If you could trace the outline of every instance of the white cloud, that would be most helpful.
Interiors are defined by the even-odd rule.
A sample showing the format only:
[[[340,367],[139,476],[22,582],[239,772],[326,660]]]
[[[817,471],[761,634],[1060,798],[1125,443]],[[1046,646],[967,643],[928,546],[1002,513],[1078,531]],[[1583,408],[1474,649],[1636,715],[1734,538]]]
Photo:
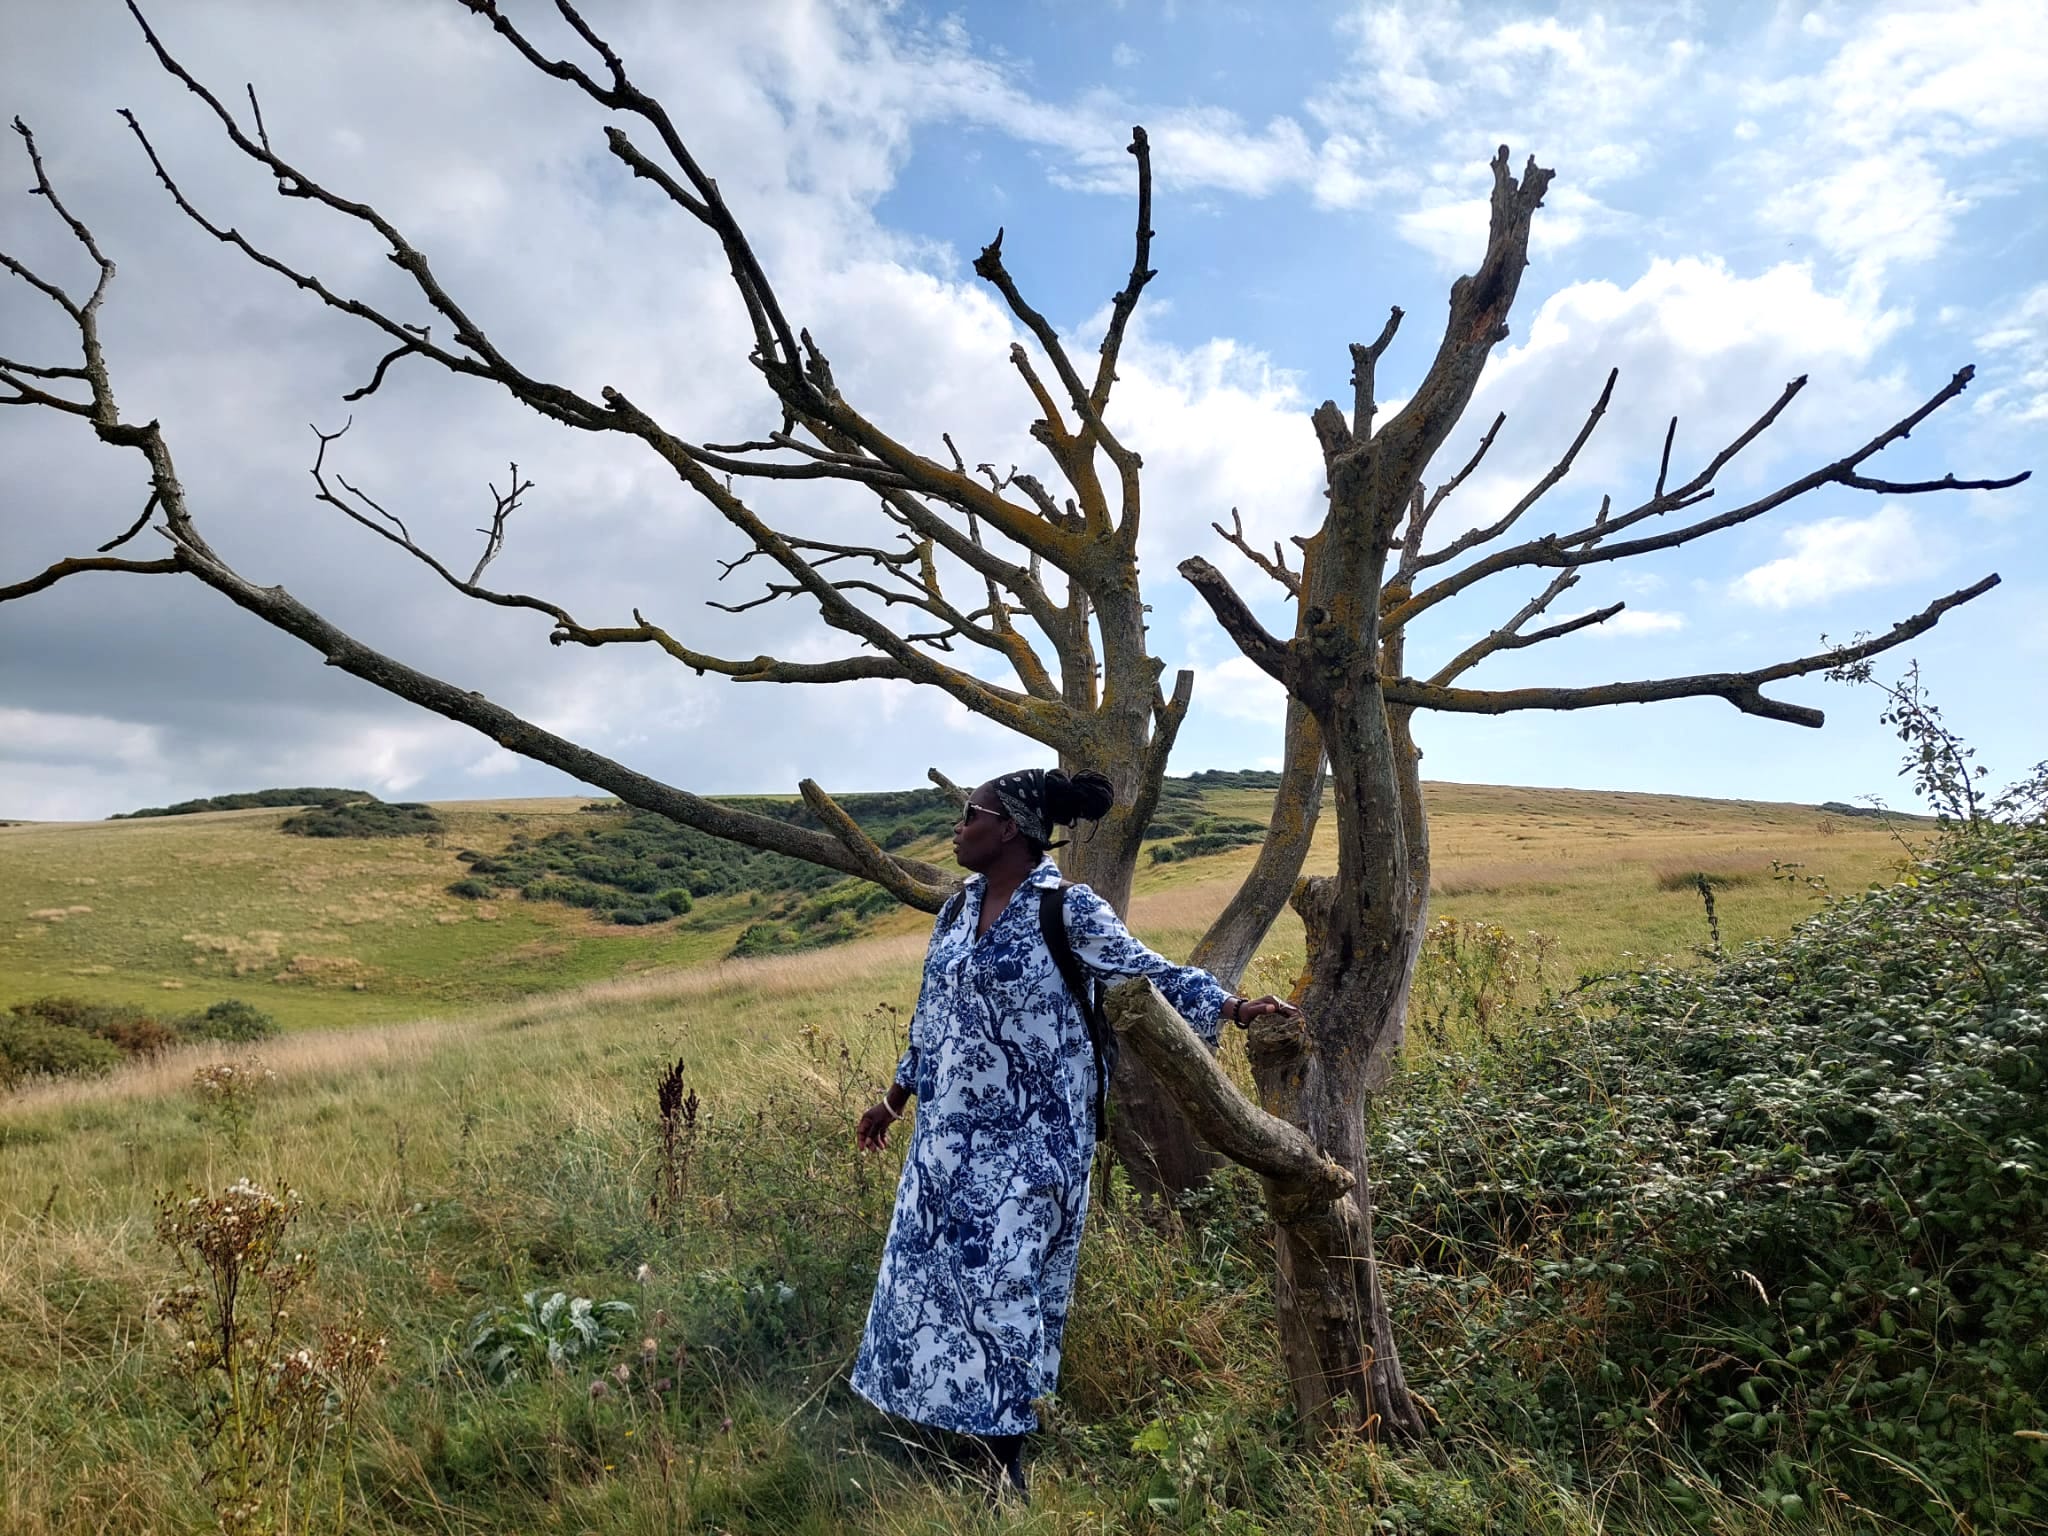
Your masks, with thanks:
[[[1677,633],[1687,627],[1686,615],[1673,611],[1625,609],[1621,613],[1594,629],[1594,633],[1625,637],[1639,637],[1648,635]]]
[[[162,749],[161,732],[147,725],[102,716],[50,712],[18,708],[0,708],[0,763],[15,762],[69,764],[106,759],[129,768],[145,767],[159,760]]]
[[[1892,262],[1927,262],[1947,248],[1970,198],[1951,189],[1950,180],[1960,163],[2015,140],[2048,137],[2048,10],[2033,0],[1979,0],[1975,3],[1906,4],[1855,15],[1853,25],[1808,34],[1843,39],[1819,70],[1741,85],[1743,104],[1764,114],[1797,109],[1804,119],[1779,128],[1780,139],[1797,148],[1760,150],[1755,169],[1781,189],[1764,206],[1764,221],[1780,230],[1803,232],[1874,280]]]
[[[1202,707],[1236,721],[1249,722],[1278,729],[1285,718],[1286,702],[1285,695],[1279,684],[1246,657],[1234,656],[1200,671],[1196,698]]]
[[[1752,605],[1777,609],[1817,603],[1843,593],[1892,584],[1921,573],[1937,563],[1934,552],[1916,526],[1911,510],[1901,502],[1888,502],[1866,517],[1833,517],[1788,530],[1781,536],[1792,552],[1742,574],[1730,587],[1731,596]]]
[[[1761,209],[1764,222],[1783,231],[1809,232],[1827,251],[1874,275],[1891,262],[1926,262],[1942,252],[1952,237],[1957,216],[1969,208],[1968,200],[1952,192],[1922,147],[1911,143],[1854,158],[1824,176],[1794,183],[1770,198]]]
[[[1848,144],[1874,150],[1909,135],[1927,135],[1954,152],[1977,150],[1999,141],[2048,134],[2048,11],[2033,0],[1979,0],[1975,3],[1939,3],[1896,6],[1858,19],[1843,44],[1808,90],[1830,133]]]
[[[1309,113],[1333,136],[1364,148],[1351,155],[1384,163],[1378,191],[1408,183],[1418,198],[1396,225],[1403,237],[1451,265],[1470,263],[1483,245],[1485,200],[1472,198],[1472,169],[1486,164],[1499,144],[1539,155],[1545,165],[1569,167],[1570,183],[1557,187],[1533,237],[1539,251],[1560,249],[1591,230],[1623,222],[1593,191],[1636,175],[1650,164],[1649,118],[1668,124],[1688,110],[1684,85],[1698,74],[1699,47],[1689,36],[1671,34],[1669,17],[1628,25],[1595,13],[1573,19],[1469,14],[1457,4],[1405,5],[1366,0],[1344,24],[1354,49],[1342,71],[1309,99]],[[1384,169],[1413,159],[1416,130],[1429,134],[1419,173]]]
[[[2012,420],[2023,423],[2048,421],[2048,283],[2041,283],[2025,294],[2006,320],[1975,338],[1977,346],[1996,356],[1992,387],[1979,396],[1974,408],[1979,412],[2009,414]]]

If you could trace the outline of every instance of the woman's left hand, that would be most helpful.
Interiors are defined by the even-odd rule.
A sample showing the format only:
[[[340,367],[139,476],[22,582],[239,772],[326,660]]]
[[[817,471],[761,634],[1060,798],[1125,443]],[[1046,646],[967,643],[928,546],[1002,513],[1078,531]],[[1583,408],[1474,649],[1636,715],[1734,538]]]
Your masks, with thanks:
[[[1257,998],[1240,998],[1233,1009],[1235,1022],[1245,1024],[1256,1018],[1275,1014],[1285,1017],[1297,1017],[1300,1011],[1292,1004],[1276,996],[1268,994]]]

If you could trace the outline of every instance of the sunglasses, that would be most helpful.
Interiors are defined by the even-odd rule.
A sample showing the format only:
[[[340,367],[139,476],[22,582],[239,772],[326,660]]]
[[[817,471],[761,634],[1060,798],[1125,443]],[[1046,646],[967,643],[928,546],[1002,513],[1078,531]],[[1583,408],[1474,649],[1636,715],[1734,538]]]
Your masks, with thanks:
[[[970,803],[965,806],[959,819],[961,824],[971,824],[973,819],[977,814],[987,816],[999,821],[1009,819],[1004,812],[976,804]]]

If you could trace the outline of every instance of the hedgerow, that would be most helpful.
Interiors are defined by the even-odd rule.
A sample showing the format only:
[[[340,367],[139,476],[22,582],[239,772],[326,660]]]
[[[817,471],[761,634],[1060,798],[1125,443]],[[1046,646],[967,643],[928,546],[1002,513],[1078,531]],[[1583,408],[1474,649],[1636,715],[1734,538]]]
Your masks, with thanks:
[[[330,802],[351,800],[370,801],[377,798],[365,790],[327,787],[277,788],[192,799],[160,807],[149,807],[112,815],[107,819],[140,819],[252,808],[312,806]]]

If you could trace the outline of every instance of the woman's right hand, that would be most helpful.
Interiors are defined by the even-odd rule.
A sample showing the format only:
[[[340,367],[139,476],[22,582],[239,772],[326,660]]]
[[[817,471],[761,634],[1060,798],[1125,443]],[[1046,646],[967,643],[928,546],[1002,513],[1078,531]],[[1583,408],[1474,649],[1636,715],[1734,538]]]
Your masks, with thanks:
[[[856,1145],[860,1151],[877,1151],[885,1149],[889,1128],[899,1117],[890,1110],[885,1102],[877,1102],[861,1115],[856,1128]]]

